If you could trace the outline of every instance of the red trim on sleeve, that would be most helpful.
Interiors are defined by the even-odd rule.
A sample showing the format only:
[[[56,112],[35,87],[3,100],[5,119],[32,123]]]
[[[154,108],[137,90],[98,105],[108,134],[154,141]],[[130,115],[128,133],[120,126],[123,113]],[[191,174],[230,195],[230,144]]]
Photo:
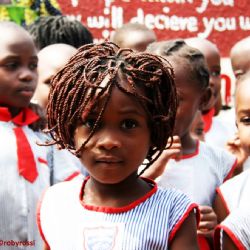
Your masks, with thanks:
[[[185,212],[181,218],[176,224],[172,230],[170,235],[169,238],[169,243],[170,245],[172,241],[177,232],[183,223],[185,221],[192,211],[196,210],[196,214],[197,224],[198,226],[200,219],[200,214],[197,204],[193,203],[188,207],[188,208],[186,212]]]
[[[63,180],[65,181],[69,181],[73,179],[77,176],[81,174],[79,171],[75,171],[77,172],[74,172],[69,176],[65,179]]]
[[[233,173],[237,166],[237,159],[236,159],[231,169],[225,178],[223,182],[224,182],[232,177]]]
[[[46,239],[42,229],[41,222],[41,210],[42,202],[44,198],[46,192],[48,188],[46,188],[42,195],[40,200],[38,202],[37,208],[36,219],[38,228],[41,236],[47,248],[50,249],[50,247]]]
[[[230,214],[230,210],[227,204],[221,191],[220,188],[216,188],[216,191],[218,195],[219,195],[224,206],[226,210],[228,216]]]
[[[186,159],[191,158],[199,154],[199,147],[200,143],[198,139],[196,142],[196,147],[195,152],[194,152],[190,154],[182,155],[181,159]]]
[[[92,205],[84,204],[83,195],[84,197],[84,188],[86,184],[86,183],[90,178],[90,176],[89,176],[87,177],[86,177],[83,183],[80,194],[79,195],[80,202],[83,207],[88,210],[97,211],[95,212],[114,213],[121,213],[126,212],[134,208],[142,203],[154,194],[157,190],[157,185],[153,180],[141,177],[141,179],[145,180],[148,183],[152,184],[152,188],[150,191],[140,198],[133,202],[128,205],[121,207],[114,207],[96,206]]]
[[[41,163],[43,163],[47,165],[48,165],[48,162],[42,158],[40,157],[38,157],[38,161]]]
[[[230,229],[224,225],[218,225],[215,230],[214,241],[215,246],[215,250],[220,250],[220,231],[222,230],[226,232],[226,233],[233,242],[237,248],[239,250],[247,250],[243,244],[242,243]]]

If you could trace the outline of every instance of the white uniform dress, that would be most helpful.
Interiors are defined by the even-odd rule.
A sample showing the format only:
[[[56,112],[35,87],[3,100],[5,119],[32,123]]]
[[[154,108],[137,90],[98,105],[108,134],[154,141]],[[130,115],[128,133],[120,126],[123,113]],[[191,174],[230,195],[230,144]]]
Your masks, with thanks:
[[[237,161],[235,157],[223,149],[217,148],[216,149],[202,142],[197,142],[197,148],[195,153],[190,155],[184,155],[180,161],[176,161],[172,159],[168,162],[162,175],[157,181],[159,186],[177,188],[186,194],[195,202],[200,205],[205,205],[212,206],[215,195],[216,188],[220,186],[231,174],[235,167]]]
[[[234,211],[219,225],[217,227],[215,231],[215,244],[217,248],[221,250],[225,250],[225,248],[223,248],[223,234],[227,234],[230,238],[234,244],[239,250],[249,250],[250,248],[250,212],[249,208],[239,208]]]
[[[235,210],[239,208],[248,208],[250,211],[250,201],[249,197],[250,191],[250,169],[249,169],[231,179],[227,181],[216,190],[218,194],[223,202],[228,214]]]
[[[60,180],[70,179],[79,176],[80,170],[71,159],[68,152],[64,151],[58,152],[55,148],[51,151],[51,147],[39,146],[36,142],[43,142],[44,134],[39,132],[35,132],[27,126],[22,126],[22,130],[26,136],[31,147],[34,157],[38,176],[33,183],[26,180],[23,176],[19,175],[18,168],[18,161],[16,137],[13,128],[18,127],[11,121],[0,121],[0,181],[1,185],[0,190],[0,237],[1,243],[0,250],[7,250],[28,249],[41,250],[43,243],[38,230],[36,222],[36,215],[37,203],[44,189],[49,186],[51,182],[57,182]],[[53,152],[53,173],[53,180],[51,180],[51,170],[48,165],[48,155]]]
[[[176,233],[191,211],[196,210],[198,205],[191,203],[189,198],[181,192],[171,189],[164,190],[160,188],[152,181],[146,180],[153,187],[147,194],[136,201],[124,207],[119,208],[101,207],[86,205],[82,199],[85,185],[87,178],[84,182],[77,180],[57,184],[49,188],[45,194],[42,201],[37,214],[40,231],[45,241],[51,250],[108,250],[112,249],[117,250],[150,250],[155,249],[159,250],[168,249],[168,245],[174,237]]]

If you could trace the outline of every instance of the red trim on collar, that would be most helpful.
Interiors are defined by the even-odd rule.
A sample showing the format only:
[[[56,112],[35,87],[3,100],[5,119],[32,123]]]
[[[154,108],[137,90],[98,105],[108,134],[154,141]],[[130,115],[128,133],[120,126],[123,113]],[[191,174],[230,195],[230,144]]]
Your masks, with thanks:
[[[8,122],[11,121],[17,125],[19,126],[23,126],[28,125],[33,123],[39,119],[39,116],[29,108],[23,108],[20,113],[16,116],[12,118],[11,115],[11,114],[8,109],[9,108],[4,107],[0,107],[0,121]]]
[[[199,149],[200,143],[198,139],[196,142],[196,148],[194,152],[189,154],[183,155],[182,155],[181,159],[186,159],[191,158],[199,154]]]
[[[85,204],[84,203],[83,198],[84,192],[84,188],[86,184],[90,177],[86,177],[82,185],[79,197],[81,205],[86,209],[98,212],[111,213],[122,213],[131,210],[142,203],[154,194],[157,190],[157,185],[153,180],[145,178],[140,177],[148,183],[153,185],[153,188],[146,194],[137,200],[136,200],[128,205],[121,207],[108,207],[102,206],[104,207]]]

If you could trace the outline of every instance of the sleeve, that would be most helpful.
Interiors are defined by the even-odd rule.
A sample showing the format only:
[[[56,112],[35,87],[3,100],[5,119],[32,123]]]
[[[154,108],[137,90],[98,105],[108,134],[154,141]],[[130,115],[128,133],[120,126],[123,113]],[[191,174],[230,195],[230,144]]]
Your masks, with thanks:
[[[216,227],[214,237],[215,248],[216,250],[223,249],[223,237],[226,233],[231,240],[237,248],[237,249],[241,250],[245,250],[250,249],[250,244],[249,240],[250,236],[250,213],[247,209],[239,208],[231,213],[223,222]]]
[[[62,181],[68,181],[76,178],[80,178],[83,179],[86,174],[85,168],[83,166],[78,158],[65,149],[63,149],[59,150],[56,146],[53,146],[52,155],[53,153],[53,164],[52,162],[53,172],[52,183],[55,184]]]
[[[232,177],[234,171],[237,166],[237,158],[235,156],[223,149],[222,148],[220,153],[221,155],[221,165],[220,163],[221,168],[220,170],[222,179],[223,181],[224,182]]]
[[[197,204],[191,202],[189,198],[184,194],[180,192],[178,192],[176,197],[175,198],[172,202],[173,206],[171,210],[169,223],[170,225],[170,229],[169,244],[170,244],[177,232],[185,220],[187,219],[191,212],[195,212],[197,220],[197,225],[199,224],[200,216],[199,210]]]

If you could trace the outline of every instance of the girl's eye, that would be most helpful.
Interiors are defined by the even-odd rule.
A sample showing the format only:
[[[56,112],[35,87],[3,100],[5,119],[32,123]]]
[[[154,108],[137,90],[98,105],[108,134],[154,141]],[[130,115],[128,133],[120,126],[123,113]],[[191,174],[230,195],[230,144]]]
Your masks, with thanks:
[[[33,70],[37,69],[37,62],[33,63],[32,62],[29,66],[30,69]]]
[[[96,123],[96,119],[87,119],[87,120],[83,122],[83,126],[84,126],[90,129],[93,129]]]
[[[5,68],[7,68],[9,70],[14,70],[18,67],[18,63],[16,62],[10,62],[5,64]]]
[[[138,122],[135,120],[131,119],[127,119],[123,121],[122,124],[122,128],[125,129],[132,129],[138,126]]]
[[[240,119],[241,123],[242,123],[246,125],[250,125],[250,117],[244,117]]]
[[[220,77],[221,72],[218,70],[219,71],[214,71],[210,72],[210,75],[214,77]]]

